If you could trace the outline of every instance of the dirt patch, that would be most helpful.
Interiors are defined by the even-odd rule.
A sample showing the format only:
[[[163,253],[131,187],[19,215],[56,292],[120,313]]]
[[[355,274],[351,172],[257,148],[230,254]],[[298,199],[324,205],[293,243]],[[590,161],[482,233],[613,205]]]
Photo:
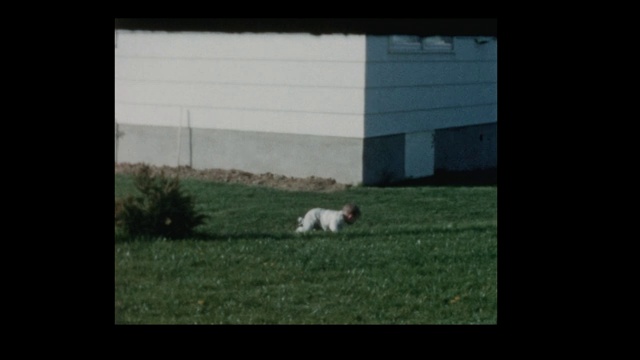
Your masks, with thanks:
[[[181,178],[189,178],[224,183],[236,183],[249,185],[262,186],[293,191],[301,191],[332,192],[345,190],[352,185],[337,183],[334,179],[328,178],[321,178],[312,176],[307,178],[297,178],[274,174],[270,173],[256,174],[238,170],[208,169],[202,170],[198,170],[185,166],[174,167],[166,166],[150,166],[153,175],[162,172],[168,176],[178,176]],[[144,164],[115,163],[115,173],[128,174],[133,174]]]

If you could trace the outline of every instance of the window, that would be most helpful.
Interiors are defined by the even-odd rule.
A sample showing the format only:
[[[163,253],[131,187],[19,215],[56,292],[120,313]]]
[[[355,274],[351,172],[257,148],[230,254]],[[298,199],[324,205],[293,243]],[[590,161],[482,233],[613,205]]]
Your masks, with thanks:
[[[453,53],[453,37],[449,36],[431,36],[425,37],[406,35],[395,35],[390,37],[389,50],[392,53]]]
[[[432,36],[423,38],[422,39],[423,50],[429,52],[451,52],[453,49],[453,37],[447,36]]]

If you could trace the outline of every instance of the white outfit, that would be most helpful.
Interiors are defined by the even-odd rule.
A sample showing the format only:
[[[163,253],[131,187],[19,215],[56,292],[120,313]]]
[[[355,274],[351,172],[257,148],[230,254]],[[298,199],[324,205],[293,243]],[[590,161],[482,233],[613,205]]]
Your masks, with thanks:
[[[296,231],[299,232],[306,232],[315,229],[321,229],[325,231],[329,230],[333,232],[338,232],[344,226],[345,222],[343,212],[339,210],[330,210],[318,208],[315,208],[308,211],[304,217],[305,218],[299,217],[298,219],[299,225]]]

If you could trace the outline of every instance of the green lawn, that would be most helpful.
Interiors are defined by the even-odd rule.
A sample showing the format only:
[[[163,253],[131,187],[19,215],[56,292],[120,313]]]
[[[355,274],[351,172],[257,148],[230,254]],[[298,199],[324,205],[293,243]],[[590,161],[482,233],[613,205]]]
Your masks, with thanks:
[[[497,187],[442,187],[378,188],[358,187],[335,193],[290,192],[264,188],[182,179],[183,188],[197,198],[198,208],[210,217],[193,238],[175,241],[160,239],[127,239],[116,233],[115,250],[115,322],[119,324],[495,324],[497,317]],[[294,233],[297,218],[313,207],[340,208],[345,202],[356,202],[362,210],[362,219],[339,234],[319,232],[303,235]],[[130,175],[115,175],[115,197],[135,192]]]

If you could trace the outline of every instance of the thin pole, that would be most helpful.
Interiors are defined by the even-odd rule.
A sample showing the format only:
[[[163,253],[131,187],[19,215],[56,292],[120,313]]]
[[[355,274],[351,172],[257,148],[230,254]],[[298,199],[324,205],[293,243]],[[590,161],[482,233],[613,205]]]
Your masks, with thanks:
[[[178,167],[180,163],[181,147],[181,143],[182,123],[182,119],[184,111],[181,107],[181,113],[179,119],[179,123],[177,147],[177,165]]]
[[[115,119],[115,163],[118,163],[118,153],[119,135],[119,125],[117,121],[117,119]]]
[[[189,140],[189,166],[191,169],[192,165],[192,131],[190,123],[190,113],[188,109],[187,110],[187,124]]]

